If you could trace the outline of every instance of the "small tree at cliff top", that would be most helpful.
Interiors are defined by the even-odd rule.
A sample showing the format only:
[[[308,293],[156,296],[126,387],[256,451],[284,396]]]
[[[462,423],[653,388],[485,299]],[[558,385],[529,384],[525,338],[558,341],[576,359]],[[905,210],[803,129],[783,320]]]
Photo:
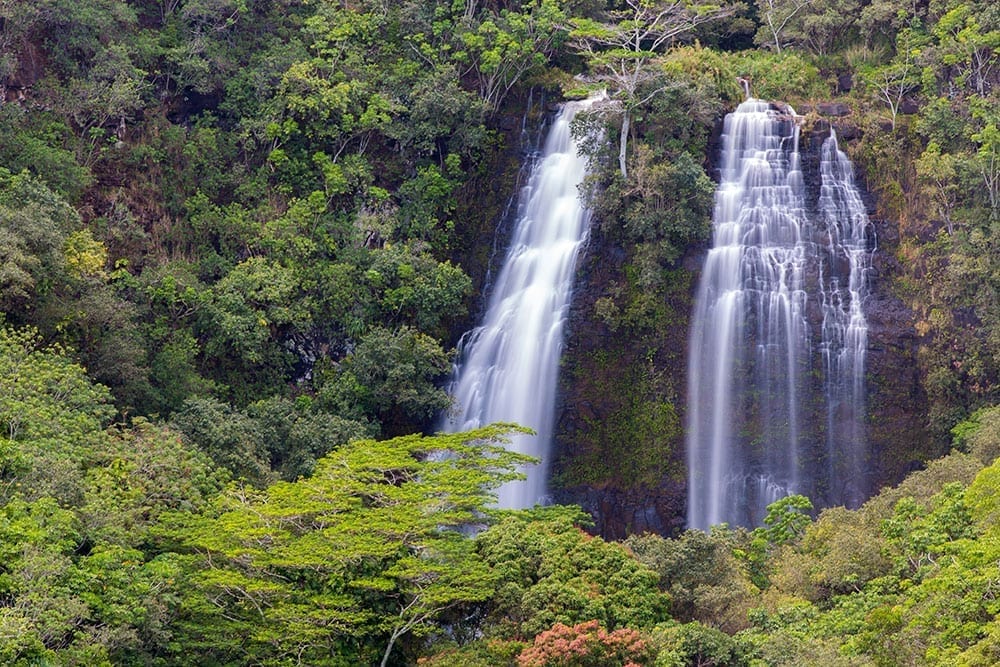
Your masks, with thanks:
[[[627,143],[633,110],[647,101],[659,91],[654,90],[644,96],[640,94],[641,88],[658,76],[659,70],[652,64],[660,51],[690,34],[698,25],[730,16],[738,9],[735,4],[704,2],[697,0],[625,0],[623,9],[610,11],[600,20],[585,18],[575,20],[571,34],[572,44],[587,60],[591,71],[599,81],[607,85],[621,106],[622,119],[619,154],[619,165],[622,176],[627,177],[626,159]]]

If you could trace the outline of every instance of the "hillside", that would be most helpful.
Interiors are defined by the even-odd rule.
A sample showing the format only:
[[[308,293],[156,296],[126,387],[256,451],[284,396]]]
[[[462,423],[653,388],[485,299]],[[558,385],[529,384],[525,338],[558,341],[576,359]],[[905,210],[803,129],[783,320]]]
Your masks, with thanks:
[[[3,664],[520,664],[994,664],[998,659],[995,594],[996,405],[1000,388],[1000,9],[992,1],[760,0],[748,3],[558,0],[465,2],[254,0],[11,0],[0,4],[0,639]],[[866,425],[872,453],[865,470],[874,498],[856,510],[818,509],[799,495],[777,502],[763,527],[684,532],[687,350],[695,290],[709,244],[723,119],[748,95],[787,106],[801,130],[806,187],[818,188],[818,147],[833,127],[854,168],[874,230]],[[579,268],[561,377],[551,488],[558,506],[515,512],[490,510],[494,492],[522,459],[472,442],[500,443],[516,426],[435,437],[458,340],[477,321],[491,274],[508,239],[510,208],[547,120],[561,103],[605,87],[611,99],[575,122],[591,164],[584,194],[594,225]]]

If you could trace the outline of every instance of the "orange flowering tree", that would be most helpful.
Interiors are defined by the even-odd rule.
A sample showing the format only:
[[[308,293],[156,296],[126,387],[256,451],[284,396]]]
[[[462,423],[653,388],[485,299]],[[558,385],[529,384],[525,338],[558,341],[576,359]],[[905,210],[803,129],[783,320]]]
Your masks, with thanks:
[[[536,636],[533,645],[521,652],[517,663],[519,667],[608,667],[612,666],[633,667],[652,665],[655,654],[641,634],[635,630],[624,628],[609,632],[600,625],[598,621],[593,620],[577,624],[571,627],[560,623],[555,624],[552,628]]]

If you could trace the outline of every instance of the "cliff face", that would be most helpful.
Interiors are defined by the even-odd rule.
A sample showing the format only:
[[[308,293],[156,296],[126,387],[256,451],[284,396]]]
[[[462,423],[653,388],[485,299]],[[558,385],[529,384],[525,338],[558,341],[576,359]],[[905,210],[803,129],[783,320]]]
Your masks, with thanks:
[[[657,314],[655,331],[640,323],[609,322],[602,314],[610,297],[619,297],[633,278],[627,249],[608,242],[597,224],[582,262],[571,312],[561,377],[561,398],[557,413],[552,489],[553,501],[580,505],[594,517],[596,532],[612,540],[643,532],[670,534],[683,529],[686,491],[683,438],[683,405],[688,327],[696,276],[696,255],[669,273],[670,291]]]
[[[564,357],[552,487],[554,502],[579,504],[594,517],[596,532],[609,539],[646,531],[669,534],[684,528],[686,498],[684,424],[688,331],[694,291],[707,247],[691,248],[676,268],[665,271],[670,286],[653,323],[623,324],[604,315],[609,298],[621,294],[632,279],[629,249],[612,244],[596,222],[587,253],[581,264]],[[865,199],[877,243],[871,274],[872,294],[865,308],[869,326],[867,368],[868,485],[872,491],[898,480],[934,454],[924,421],[927,407],[916,362],[918,341],[914,315],[892,291],[894,279],[900,272],[897,256],[899,237],[896,222],[878,217],[878,202],[866,194]],[[842,108],[820,108],[827,116],[810,115],[801,142],[807,190],[819,190],[819,150],[833,121],[843,146],[860,135]],[[718,159],[718,145],[712,145],[712,160]]]
[[[610,325],[597,314],[609,291],[614,292],[629,278],[626,249],[609,244],[599,231],[593,234],[582,266],[571,312],[560,383],[562,391],[557,417],[552,486],[554,502],[580,505],[594,517],[596,531],[607,538],[617,539],[633,533],[654,532],[668,535],[684,527],[685,477],[682,428],[683,418],[677,407],[683,391],[691,271],[677,271],[682,286],[674,303],[667,303],[659,336],[655,337]]]

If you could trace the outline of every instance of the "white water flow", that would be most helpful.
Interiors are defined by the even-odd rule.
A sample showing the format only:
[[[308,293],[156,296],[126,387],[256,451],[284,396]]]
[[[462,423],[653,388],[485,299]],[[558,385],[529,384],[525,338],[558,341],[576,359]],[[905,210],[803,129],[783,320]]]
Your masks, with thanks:
[[[828,471],[829,479],[840,487],[831,490],[838,500],[849,507],[857,507],[868,495],[865,471],[866,458],[864,377],[868,327],[863,307],[869,292],[868,274],[871,267],[871,254],[867,242],[870,225],[864,204],[854,182],[852,165],[844,153],[839,150],[835,133],[831,128],[831,136],[823,142],[821,160],[821,188],[818,206],[826,235],[824,273],[820,279],[823,317],[821,350],[824,373],[827,416],[826,433]]]
[[[822,186],[813,217],[807,209],[807,194],[800,165],[798,126],[790,113],[761,100],[748,99],[725,119],[721,173],[713,217],[713,246],[708,254],[696,297],[689,349],[688,421],[688,527],[706,529],[713,524],[760,525],[769,504],[789,494],[804,493],[819,506],[846,502],[863,459],[863,368],[866,337],[863,314],[866,216],[851,175],[851,164],[836,148],[824,149],[821,166]],[[822,321],[809,309],[810,298],[822,304]],[[826,403],[825,419],[813,417],[819,400]],[[827,447],[816,451],[825,434]],[[824,362],[821,374],[812,369]]]
[[[456,404],[442,427],[450,433],[496,422],[513,422],[532,428],[537,435],[516,435],[511,445],[514,450],[540,458],[541,464],[524,469],[528,479],[506,484],[499,491],[499,507],[517,509],[545,503],[549,450],[552,437],[559,361],[563,343],[563,330],[571,295],[577,256],[588,231],[589,214],[582,202],[578,189],[586,174],[586,160],[579,156],[570,132],[570,122],[579,110],[590,107],[597,98],[565,104],[549,131],[542,155],[519,199],[518,214],[509,250],[491,293],[482,325],[466,334],[460,346],[460,358],[449,390]]]

